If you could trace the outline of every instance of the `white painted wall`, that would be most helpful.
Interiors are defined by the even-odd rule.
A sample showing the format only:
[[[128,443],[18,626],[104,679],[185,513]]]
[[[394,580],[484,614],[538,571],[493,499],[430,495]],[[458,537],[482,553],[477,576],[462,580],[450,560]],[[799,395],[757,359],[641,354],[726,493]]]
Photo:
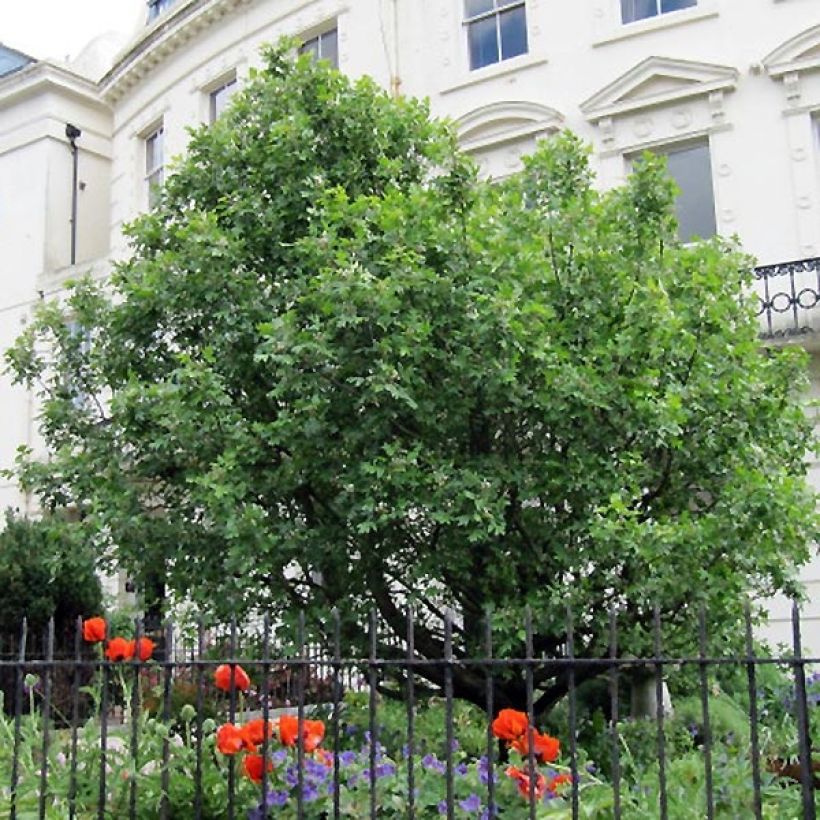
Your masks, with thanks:
[[[147,206],[143,137],[161,120],[165,127],[167,157],[183,152],[187,142],[186,127],[206,120],[208,89],[232,72],[241,80],[260,62],[259,47],[285,34],[314,34],[337,21],[341,69],[352,76],[370,74],[386,87],[429,99],[434,113],[457,120],[463,138],[489,175],[509,174],[537,137],[569,126],[595,147],[593,161],[603,187],[618,184],[628,171],[624,156],[646,148],[704,136],[710,143],[718,227],[724,235],[736,235],[762,265],[820,255],[820,0],[701,0],[695,8],[625,26],[620,23],[618,0],[561,3],[527,0],[529,53],[476,71],[469,72],[461,0],[180,0],[163,16],[137,33],[94,92],[109,108],[94,107],[88,94],[51,93],[29,101],[3,102],[10,78],[0,83],[0,244],[6,251],[0,263],[0,345],[13,338],[38,287],[54,290],[64,278],[66,222],[66,151],[59,135],[66,116],[88,131],[87,186],[81,201],[82,259],[125,253],[121,227]],[[0,464],[5,465],[16,442],[31,436],[27,397],[0,381]],[[808,615],[820,622],[820,561],[804,573],[813,595]],[[813,390],[820,395],[820,353],[812,361]],[[772,634],[783,635],[782,608],[776,607]],[[0,505],[16,499],[13,488],[0,487]],[[820,488],[820,469],[812,464],[812,482]],[[8,136],[23,131],[40,136],[27,140]],[[820,631],[814,630],[813,646],[820,652]],[[95,268],[104,276],[105,258]]]
[[[78,198],[78,262],[83,263],[107,254],[109,237],[110,147],[110,111],[100,100],[93,85],[60,69],[43,64],[34,64],[0,82],[0,278],[0,349],[6,350],[22,330],[34,303],[40,298],[39,291],[53,296],[55,292],[47,277],[54,270],[69,265],[72,157],[65,134],[66,123],[71,122],[81,129],[78,177],[84,187]],[[34,417],[36,411],[27,392],[12,386],[7,375],[0,375],[0,469],[12,466],[18,445],[36,445]],[[0,478],[0,510],[9,507],[27,509],[27,502],[16,486]]]

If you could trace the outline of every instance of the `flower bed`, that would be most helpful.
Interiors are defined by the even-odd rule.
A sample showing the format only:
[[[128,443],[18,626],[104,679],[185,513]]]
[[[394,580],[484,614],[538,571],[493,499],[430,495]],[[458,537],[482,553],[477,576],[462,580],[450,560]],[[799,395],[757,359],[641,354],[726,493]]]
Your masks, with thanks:
[[[213,706],[216,720],[186,703],[167,721],[144,707],[151,698],[163,702],[162,693],[144,689],[142,683],[153,678],[159,690],[164,686],[161,669],[150,659],[155,646],[147,639],[105,638],[104,624],[87,628],[86,639],[99,645],[99,669],[94,684],[83,692],[95,704],[95,716],[74,729],[55,729],[55,717],[47,724],[37,702],[44,692],[35,676],[27,676],[28,712],[18,718],[0,717],[0,816],[10,816],[13,802],[20,820],[35,816],[96,818],[102,803],[107,817],[227,818],[296,817],[300,807],[304,818],[363,817],[404,818],[412,805],[416,817],[502,818],[568,817],[575,797],[582,817],[609,817],[618,797],[622,817],[657,818],[661,793],[657,754],[658,726],[652,721],[623,721],[618,724],[619,771],[616,777],[612,764],[612,728],[580,714],[574,761],[559,740],[568,730],[560,715],[552,715],[552,733],[531,724],[525,712],[502,708],[489,721],[483,712],[466,704],[430,698],[413,707],[414,733],[408,733],[406,704],[377,697],[372,712],[371,693],[346,695],[338,711],[329,706],[305,709],[301,722],[294,710],[261,716],[244,708],[253,677],[239,664],[220,664],[207,673],[208,684],[222,699]],[[711,752],[715,817],[753,817],[752,765],[746,713],[721,692],[712,692]],[[805,816],[794,760],[776,750],[792,748],[791,693],[763,686],[759,692],[762,816],[791,819]],[[702,816],[707,789],[702,725],[698,721],[699,709],[683,700],[664,728],[666,792],[670,818]],[[807,680],[814,729],[820,681],[816,675]],[[123,721],[113,726],[103,708],[118,701]]]

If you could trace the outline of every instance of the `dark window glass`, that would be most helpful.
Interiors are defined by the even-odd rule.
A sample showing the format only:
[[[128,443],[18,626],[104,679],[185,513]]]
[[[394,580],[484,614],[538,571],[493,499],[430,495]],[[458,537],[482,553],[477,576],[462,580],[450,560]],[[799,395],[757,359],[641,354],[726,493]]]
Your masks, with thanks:
[[[305,42],[299,49],[300,54],[308,54],[314,59],[318,59],[319,55],[319,38],[315,37]]]
[[[164,180],[164,128],[160,127],[145,139],[146,177],[148,188],[148,201],[149,207],[153,207],[158,200],[160,191]]]
[[[471,70],[480,68],[526,53],[528,49],[525,0],[465,0],[465,19]]]
[[[315,60],[322,59],[327,60],[334,68],[338,68],[338,33],[336,28],[333,28],[304,42],[299,49],[300,54],[310,54]]]
[[[211,92],[210,97],[210,122],[213,123],[221,115],[228,103],[231,97],[237,88],[237,81],[233,79]]]
[[[675,206],[679,229],[677,234],[682,242],[690,242],[697,238],[709,238],[717,232],[714,194],[709,143],[706,139],[679,145],[654,148],[654,152],[666,157],[669,175],[677,185],[678,193]],[[639,162],[641,157],[632,157],[633,162]]]
[[[662,14],[696,6],[698,0],[621,0],[622,22],[625,24],[652,17]]]
[[[526,53],[528,49],[525,8],[521,6],[499,14],[499,20],[501,40],[501,60],[508,59]]]
[[[713,236],[716,232],[716,220],[709,143],[704,141],[677,149],[669,149],[663,152],[667,155],[668,171],[680,189],[676,204],[676,209],[679,225],[679,238],[686,243],[696,237],[705,238]]]
[[[160,15],[176,1],[174,0],[150,0],[148,7],[148,22],[150,23]]]
[[[493,0],[465,0],[465,13],[467,19],[494,10],[494,4]]]
[[[661,13],[665,13],[692,7],[697,5],[697,0],[661,0]]]
[[[495,63],[499,61],[497,26],[496,18],[492,16],[469,24],[468,34],[471,70]]]
[[[320,41],[320,58],[326,60],[334,67],[338,68],[338,38],[337,29],[334,28],[321,36]]]

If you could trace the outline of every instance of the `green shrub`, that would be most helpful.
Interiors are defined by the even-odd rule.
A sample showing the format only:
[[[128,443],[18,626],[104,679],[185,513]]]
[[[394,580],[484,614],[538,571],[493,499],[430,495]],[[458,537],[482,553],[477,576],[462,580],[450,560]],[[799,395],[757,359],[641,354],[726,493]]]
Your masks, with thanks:
[[[3,605],[0,609],[0,635],[5,643],[19,639],[22,618],[27,618],[29,636],[38,639],[42,636],[50,617],[54,618],[57,647],[72,646],[77,616],[98,615],[102,604],[102,592],[93,557],[80,541],[75,530],[64,521],[47,517],[36,521],[17,517],[7,511],[5,527],[0,534],[0,588],[3,592]]]

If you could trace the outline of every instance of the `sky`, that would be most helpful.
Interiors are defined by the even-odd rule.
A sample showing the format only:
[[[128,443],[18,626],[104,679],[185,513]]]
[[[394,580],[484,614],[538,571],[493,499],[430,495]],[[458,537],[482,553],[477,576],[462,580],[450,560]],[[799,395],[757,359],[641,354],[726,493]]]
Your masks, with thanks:
[[[111,31],[118,31],[129,34],[146,18],[146,0],[0,0],[0,42],[39,59],[50,57],[63,60],[67,57],[75,57],[89,41],[98,35]]]

